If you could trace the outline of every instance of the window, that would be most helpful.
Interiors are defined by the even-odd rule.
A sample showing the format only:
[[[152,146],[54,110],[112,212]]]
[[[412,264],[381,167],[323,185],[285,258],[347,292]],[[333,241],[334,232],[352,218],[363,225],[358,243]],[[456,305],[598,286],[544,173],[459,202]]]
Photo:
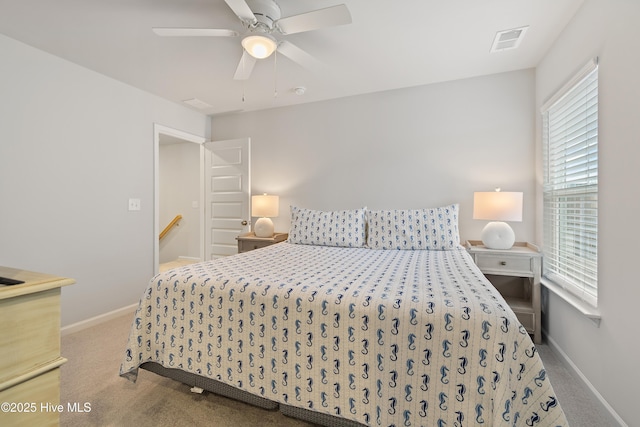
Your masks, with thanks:
[[[588,65],[543,107],[543,158],[544,178],[543,201],[543,246],[544,260],[543,277],[575,294],[585,302],[597,307],[598,170],[598,73],[597,60]]]

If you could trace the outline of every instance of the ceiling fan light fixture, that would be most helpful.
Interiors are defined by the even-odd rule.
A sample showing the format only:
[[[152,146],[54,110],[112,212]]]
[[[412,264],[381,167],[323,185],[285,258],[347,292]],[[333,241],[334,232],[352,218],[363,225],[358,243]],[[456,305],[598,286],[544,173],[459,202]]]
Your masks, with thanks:
[[[263,35],[250,35],[244,38],[241,43],[244,49],[252,56],[258,59],[263,59],[268,57],[277,49],[277,41],[271,36],[267,34]]]

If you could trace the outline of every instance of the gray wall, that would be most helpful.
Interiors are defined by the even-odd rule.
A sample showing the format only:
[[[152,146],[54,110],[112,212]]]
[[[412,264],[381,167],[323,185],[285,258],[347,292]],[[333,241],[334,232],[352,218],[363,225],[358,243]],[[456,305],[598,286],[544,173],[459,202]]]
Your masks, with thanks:
[[[67,325],[136,303],[153,273],[154,213],[154,122],[202,136],[208,131],[209,120],[202,115],[0,35],[0,51],[2,55],[2,74],[0,88],[0,265],[32,270],[74,278],[78,284],[62,289],[62,324]],[[141,199],[141,212],[128,212],[129,197]]]
[[[640,69],[640,2],[627,0],[587,0],[537,68],[536,77],[536,102],[539,107],[591,58],[596,56],[600,58],[599,77],[599,193],[598,274],[599,292],[598,307],[603,317],[599,328],[554,294],[549,294],[546,327],[551,338],[562,350],[615,411],[628,425],[639,426],[637,401],[640,372],[638,365],[640,350],[637,315],[640,298],[636,252],[640,234],[635,225],[640,206],[637,187],[640,180],[640,80],[638,76]],[[536,233],[541,237],[542,229],[539,223]],[[536,144],[540,147],[540,136]],[[540,166],[537,175],[541,177]]]
[[[248,136],[252,138],[252,181],[254,194],[265,192],[280,195],[280,216],[274,220],[276,230],[287,231],[289,226],[289,204],[316,209],[345,209],[366,206],[372,209],[433,207],[456,202],[461,204],[461,237],[477,239],[485,222],[472,219],[473,191],[491,191],[496,185],[506,190],[525,192],[524,222],[513,224],[518,240],[529,240],[534,238],[534,124],[534,70],[520,71],[296,106],[212,118],[212,139],[224,139]]]

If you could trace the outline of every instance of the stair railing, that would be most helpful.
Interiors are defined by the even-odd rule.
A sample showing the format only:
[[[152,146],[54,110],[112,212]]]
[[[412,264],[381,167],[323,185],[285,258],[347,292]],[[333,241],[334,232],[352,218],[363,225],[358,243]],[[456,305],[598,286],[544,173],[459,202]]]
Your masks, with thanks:
[[[159,235],[159,240],[162,240],[165,236],[174,226],[179,226],[178,222],[182,219],[182,215],[178,214],[173,219],[163,230]]]

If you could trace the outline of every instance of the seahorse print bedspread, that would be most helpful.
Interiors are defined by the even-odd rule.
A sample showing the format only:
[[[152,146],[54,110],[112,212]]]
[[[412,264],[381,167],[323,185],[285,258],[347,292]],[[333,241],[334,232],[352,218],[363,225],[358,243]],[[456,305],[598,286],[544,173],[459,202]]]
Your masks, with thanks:
[[[410,250],[383,250],[283,244],[172,270],[154,277],[141,298],[133,323],[119,374],[135,381],[139,365],[148,361],[209,377],[271,400],[343,417],[371,426],[562,426],[568,425],[532,341],[494,287],[486,280],[463,248],[448,251]]]

